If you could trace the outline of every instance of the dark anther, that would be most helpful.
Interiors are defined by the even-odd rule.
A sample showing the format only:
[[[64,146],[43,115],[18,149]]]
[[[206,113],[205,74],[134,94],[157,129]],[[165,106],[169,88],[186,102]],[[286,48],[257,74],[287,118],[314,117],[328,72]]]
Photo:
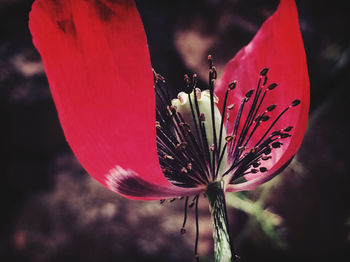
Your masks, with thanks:
[[[208,55],[208,58],[209,68],[212,68],[213,64],[212,56],[210,55]]]
[[[270,116],[266,115],[265,115],[261,117],[261,121],[264,122],[268,121],[270,118]]]
[[[187,86],[188,85],[190,84],[190,79],[188,75],[186,73],[184,76],[184,80]]]
[[[254,92],[254,89],[252,89],[248,91],[245,95],[246,98],[250,98]]]
[[[170,201],[170,202],[174,202],[176,199],[177,198],[172,198]]]
[[[277,84],[275,83],[273,83],[269,85],[268,88],[270,90],[272,90],[277,87]]]
[[[262,156],[261,160],[262,159],[264,161],[266,161],[272,158],[271,156]]]
[[[273,143],[272,142],[272,147],[275,148],[281,148],[279,147],[283,144],[277,141]]]
[[[266,74],[267,74],[269,69],[267,68],[265,68],[261,70],[260,75],[262,76],[266,76]]]
[[[225,140],[227,141],[225,142],[229,142],[232,141],[233,137],[234,136],[226,136]]]
[[[263,116],[259,114],[255,119],[256,123],[257,122],[261,121],[262,117]]]
[[[216,79],[217,77],[217,72],[214,66],[213,66],[210,71],[210,74],[213,79]]]
[[[259,171],[256,169],[251,169],[251,173],[255,174],[256,173]]]
[[[252,166],[255,168],[259,167],[260,163],[261,162],[254,162],[253,164],[252,162]]]
[[[285,133],[281,133],[280,136],[282,138],[287,138],[291,136],[290,134]]]
[[[267,170],[267,168],[265,167],[260,167],[259,171],[260,169],[260,172],[266,172]]]
[[[160,204],[162,204],[167,200],[165,199],[161,199],[160,202]]]
[[[279,131],[275,131],[270,134],[273,136],[278,136],[282,133]]]
[[[189,205],[189,208],[192,208],[194,206],[195,202],[196,201],[192,201]]]
[[[297,99],[293,101],[291,105],[292,106],[294,107],[300,104],[300,100],[298,99]]]
[[[180,231],[181,235],[184,235],[186,233],[186,229],[185,228],[181,228]]]
[[[264,154],[267,155],[271,153],[271,148],[269,147],[264,150]]]
[[[273,104],[267,107],[267,111],[269,112],[273,111],[276,107],[276,106],[277,105]]]
[[[283,129],[283,131],[288,132],[290,132],[291,131],[293,127],[291,126],[286,127],[288,128]]]
[[[236,89],[235,88],[237,84],[237,80],[236,80],[232,82],[228,85],[228,86],[230,90]]]
[[[204,122],[206,118],[205,119],[205,115],[206,114],[202,113],[200,115],[200,121],[203,122]]]
[[[159,122],[157,120],[156,123],[156,128],[159,129],[161,128],[161,126]]]

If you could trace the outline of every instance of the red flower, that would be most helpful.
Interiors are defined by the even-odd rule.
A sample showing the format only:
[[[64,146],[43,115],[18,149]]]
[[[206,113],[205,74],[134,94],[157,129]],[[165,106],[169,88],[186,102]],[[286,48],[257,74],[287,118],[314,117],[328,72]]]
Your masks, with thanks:
[[[293,0],[282,0],[276,12],[265,22],[252,41],[237,54],[227,65],[223,76],[215,88],[221,110],[230,111],[230,117],[227,124],[227,160],[227,171],[218,174],[209,157],[207,169],[199,161],[189,164],[195,175],[180,174],[182,159],[200,160],[206,158],[203,152],[194,152],[195,145],[189,145],[185,152],[172,155],[163,152],[177,153],[170,145],[157,151],[155,123],[156,119],[154,81],[144,29],[133,0],[114,1],[110,0],[77,0],[73,1],[55,0],[35,0],[30,16],[30,27],[35,45],[41,54],[62,127],[68,142],[80,162],[89,174],[108,188],[129,198],[142,199],[158,199],[194,195],[205,191],[209,183],[224,176],[226,191],[250,190],[273,176],[293,157],[300,145],[306,128],[309,103],[309,83],[304,49],[299,29],[297,11]],[[168,127],[167,135],[174,135],[169,141],[158,132],[159,143],[173,143],[176,138],[180,146],[183,141],[174,130],[177,124],[184,124],[181,120],[172,127]],[[233,88],[233,80],[237,80],[236,89],[229,92],[224,106],[226,90]],[[214,166],[218,163],[220,152],[214,148],[216,159]],[[215,79],[215,69],[211,66],[211,77]],[[243,176],[247,180],[239,184],[237,179]],[[211,88],[211,106],[215,106],[212,92]],[[159,126],[172,123],[165,119]],[[234,103],[232,111],[225,108]],[[265,67],[269,68],[269,81]],[[166,159],[159,164],[159,157]],[[168,118],[172,110],[176,110],[169,107]],[[204,179],[204,173],[210,174]],[[174,167],[169,163],[175,161]],[[256,88],[259,79],[260,86]]]

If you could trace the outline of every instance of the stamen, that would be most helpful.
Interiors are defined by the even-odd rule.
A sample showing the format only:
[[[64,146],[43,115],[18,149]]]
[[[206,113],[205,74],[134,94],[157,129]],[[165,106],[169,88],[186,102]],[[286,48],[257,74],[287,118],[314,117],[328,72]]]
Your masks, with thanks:
[[[236,119],[234,124],[234,128],[231,136],[235,138],[234,139],[233,143],[230,144],[229,156],[232,155],[234,156],[233,152],[237,136],[238,129],[240,121],[244,107],[245,103],[246,103],[245,99],[243,99],[239,109],[237,113]]]
[[[256,105],[260,96],[261,92],[261,78],[260,78],[257,85],[253,102],[249,111],[248,115],[244,124],[239,138],[236,147],[236,149],[233,154],[233,159],[235,159],[239,158],[239,153],[237,152],[237,148],[241,146],[254,120],[264,98],[266,93],[266,91],[261,99],[259,104],[257,108],[256,109]],[[254,92],[253,88],[245,94],[245,101],[248,102],[248,100],[252,95]],[[265,68],[266,73],[264,73],[264,69],[261,73],[261,76],[264,76],[266,80],[266,74],[268,69]]]
[[[267,107],[267,111],[269,112],[273,111],[276,107],[276,105],[274,104],[272,105],[271,105]]]
[[[184,80],[187,87],[189,87],[191,81],[188,75],[186,73],[184,76]]]
[[[277,142],[272,143],[272,147],[275,148],[280,148],[281,144],[282,146],[283,144],[277,141]]]
[[[255,168],[259,167],[261,163],[259,162],[255,162],[251,165]]]
[[[181,235],[184,235],[186,233],[185,224],[186,226],[187,216],[188,201],[189,197],[188,197],[185,198],[184,213],[184,218],[183,222],[182,227],[180,230]]]
[[[203,151],[201,152],[207,152],[206,148],[207,149],[209,147],[205,146],[205,144],[206,141],[203,140],[205,140],[203,136],[203,130],[202,125],[200,119],[200,113],[198,101],[197,96],[195,93],[194,97],[195,103],[195,109],[197,116],[198,117],[193,120],[196,121],[196,119],[198,119],[198,124],[199,130],[198,137],[200,137],[202,149]],[[209,151],[207,155],[207,159],[210,163],[210,160]],[[196,92],[196,90],[194,86],[193,89]],[[191,99],[190,100],[191,102]],[[204,131],[205,133],[205,130]]]
[[[260,75],[262,76],[266,76],[266,74],[267,74],[269,69],[267,68],[265,68],[261,70]]]
[[[230,90],[236,89],[235,88],[237,84],[237,80],[235,80],[228,85],[228,86]]]
[[[199,129],[199,126],[197,122],[195,114],[192,103],[192,100],[190,96],[190,92],[188,95],[188,99],[190,106],[192,117],[194,124],[197,135],[198,133],[198,138],[201,140]],[[202,145],[201,141],[198,141],[198,144]]]
[[[280,135],[280,139],[281,137],[282,139],[290,137],[292,135],[285,133],[281,133]]]
[[[215,161],[217,161],[219,157],[218,153],[217,140],[216,128],[215,121],[214,99],[214,81],[216,78],[216,71],[214,67],[213,68],[213,63],[211,55],[208,56],[209,68],[209,81],[210,101],[211,116],[212,124],[212,129],[213,135],[214,149],[212,155],[212,174],[215,174]]]
[[[256,144],[255,146],[257,146],[260,142],[261,144],[261,142],[271,130],[272,128],[281,117],[290,107],[288,107],[282,111],[273,122],[265,133],[262,137]],[[291,105],[293,107],[294,107],[300,104],[300,100],[294,100]]]
[[[184,75],[184,87],[192,92],[188,94],[181,92],[176,99],[170,100],[164,78],[154,72],[155,88],[157,103],[156,114],[157,120],[155,124],[157,135],[157,143],[159,162],[165,177],[176,186],[185,187],[196,187],[206,185],[228,175],[229,183],[242,182],[246,174],[256,174],[268,172],[269,161],[275,155],[270,153],[283,146],[283,142],[291,136],[292,125],[278,130],[272,130],[279,119],[292,107],[298,106],[301,101],[296,99],[286,108],[275,117],[275,111],[278,105],[271,103],[263,108],[270,91],[278,87],[277,83],[268,83],[268,68],[262,69],[256,87],[246,92],[242,98],[240,105],[236,104],[227,105],[230,93],[237,85],[237,81],[233,81],[228,85],[225,93],[221,115],[216,106],[217,98],[214,93],[214,84],[217,77],[217,72],[210,54],[208,58],[209,70],[209,90],[201,91],[197,86],[198,78],[196,74],[191,77]],[[195,206],[196,226],[196,237],[194,251],[196,259],[199,262],[198,253],[199,227],[198,212],[199,195],[196,195],[188,205],[189,197],[185,198],[184,218],[180,233],[186,234],[187,209]],[[262,123],[268,121],[273,122],[262,130],[263,134],[253,147],[251,142],[260,128],[265,127]],[[239,106],[233,122],[229,122],[234,106]],[[203,107],[203,101],[210,102]],[[226,171],[220,168],[222,164]],[[274,120],[270,121],[272,115]]]
[[[227,141],[224,146],[218,161],[218,167],[215,174],[215,179],[218,175],[219,169],[221,163],[226,151],[228,141]]]
[[[286,127],[288,128],[283,129],[283,131],[288,132],[290,132],[291,131],[293,127],[291,126]]]
[[[267,88],[268,90],[272,90],[277,87],[277,84],[275,83],[270,84]]]
[[[266,161],[272,158],[271,156],[262,156],[261,159],[265,161]]]
[[[245,95],[246,98],[250,98],[254,92],[254,90],[252,89],[248,91]]]
[[[293,101],[291,105],[292,106],[294,107],[300,104],[300,100],[297,99]]]
[[[194,250],[196,261],[199,262],[200,260],[199,261],[198,248],[199,232],[199,226],[198,211],[198,207],[199,195],[196,196],[195,205],[195,212],[196,228],[196,233],[195,246]]]
[[[220,154],[222,139],[223,130],[224,116],[223,118],[224,114],[225,116],[226,106],[228,95],[230,88],[227,91],[226,89],[223,105],[222,112],[221,117],[222,115],[220,126],[219,137],[219,141],[218,150],[219,154]],[[217,171],[219,170],[220,166],[219,162],[218,165]],[[221,164],[221,161],[220,162]],[[216,173],[217,175],[217,172]],[[216,176],[215,177],[216,179]]]
[[[290,105],[277,115],[253,147],[250,143],[252,139],[264,122],[270,121],[272,112],[277,109],[277,104],[269,104],[263,111],[261,108],[269,91],[273,90],[279,85],[275,83],[268,83],[268,68],[261,69],[257,87],[245,93],[235,116],[235,121],[231,125],[229,121],[235,104],[227,105],[229,95],[231,90],[236,89],[237,81],[231,82],[227,87],[224,98],[221,113],[222,118],[216,118],[214,114],[219,114],[215,105],[217,99],[214,93],[214,84],[217,74],[212,58],[209,54],[208,58],[209,68],[209,91],[201,91],[197,86],[198,77],[194,73],[191,79],[188,75],[184,75],[184,83],[186,88],[191,89],[193,93],[187,94],[181,91],[174,103],[169,99],[164,78],[155,74],[155,80],[156,94],[158,103],[156,111],[157,119],[155,125],[157,132],[157,141],[159,160],[165,176],[175,185],[186,187],[193,187],[209,183],[216,180],[218,176],[224,176],[230,173],[230,182],[249,173],[262,173],[267,172],[267,168],[261,165],[262,161],[267,161],[272,158],[271,151],[280,148],[283,144],[281,139],[288,139],[291,135],[292,126],[288,126],[282,129],[271,132],[278,120],[292,107],[300,105],[300,99],[294,99]],[[202,100],[209,98],[210,109],[206,110],[202,108]],[[227,163],[224,159],[228,160],[230,164],[223,173],[220,167],[224,161],[225,168]],[[249,109],[245,112],[246,103]],[[188,206],[193,206],[197,200],[193,203]],[[189,109],[181,106],[187,105]],[[227,130],[231,132],[226,134]]]
[[[267,171],[267,168],[265,167],[260,167],[259,169],[261,173],[262,171],[262,173]]]

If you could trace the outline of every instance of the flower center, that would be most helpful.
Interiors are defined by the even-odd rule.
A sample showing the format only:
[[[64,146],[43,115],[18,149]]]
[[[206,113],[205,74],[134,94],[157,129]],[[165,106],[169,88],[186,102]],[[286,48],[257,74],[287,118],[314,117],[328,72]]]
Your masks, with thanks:
[[[215,158],[215,153],[217,153],[218,149],[214,150],[220,145],[225,145],[226,131],[221,125],[222,121],[221,114],[216,104],[218,103],[218,99],[214,94],[213,99],[213,104],[211,99],[210,90],[201,91],[199,88],[195,88],[190,94],[184,92],[180,92],[177,99],[173,99],[171,102],[176,111],[181,117],[184,123],[186,123],[194,136],[195,141],[197,141],[202,151],[208,147],[210,156]],[[224,150],[220,162],[217,163],[216,172],[220,174],[226,170],[227,156],[227,152]],[[219,137],[213,138],[219,134],[220,134],[220,141],[216,145],[215,141]],[[209,179],[210,181],[217,175],[212,173]],[[210,166],[208,166],[210,171],[211,171]],[[179,136],[178,139],[182,139]]]
[[[224,97],[222,112],[217,108],[218,99],[214,93],[214,84],[217,74],[210,55],[209,58],[209,89],[202,91],[198,88],[196,73],[192,78],[185,74],[184,81],[187,89],[192,88],[190,95],[181,91],[176,99],[170,99],[164,78],[155,73],[155,90],[157,98],[157,119],[156,123],[157,133],[157,144],[159,160],[164,174],[172,184],[182,187],[195,187],[199,185],[207,185],[214,181],[223,179],[228,183],[239,183],[247,174],[258,175],[267,171],[267,162],[272,160],[272,150],[277,150],[283,145],[282,140],[290,137],[291,126],[287,126],[281,130],[273,130],[278,120],[291,108],[300,104],[300,100],[293,101],[273,119],[271,112],[275,110],[278,105],[272,104],[262,109],[263,102],[268,93],[277,87],[277,83],[267,84],[267,68],[261,69],[257,87],[248,91],[242,99],[240,105],[227,105],[229,93],[233,91],[238,83],[235,81],[229,84]],[[234,122],[229,121],[234,106],[238,106]],[[261,125],[265,122],[270,122],[267,128],[262,131]],[[258,129],[258,140],[255,135]],[[222,118],[226,115],[226,121]]]

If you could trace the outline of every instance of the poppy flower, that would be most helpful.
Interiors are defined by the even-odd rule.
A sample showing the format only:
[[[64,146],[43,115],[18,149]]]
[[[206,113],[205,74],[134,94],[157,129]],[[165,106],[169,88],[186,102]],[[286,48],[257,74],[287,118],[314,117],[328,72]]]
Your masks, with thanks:
[[[169,164],[159,165],[159,158],[165,158],[156,149],[156,119],[154,81],[144,29],[134,2],[130,0],[116,1],[82,1],[37,0],[33,5],[29,23],[34,43],[41,55],[61,124],[67,140],[81,164],[91,176],[110,189],[127,197],[138,199],[159,199],[197,194],[206,190],[206,184],[224,174],[214,174],[210,167],[197,167],[199,160],[192,156],[192,169],[196,176],[204,176],[208,171],[206,182],[199,178],[186,184],[186,174],[178,171],[187,166],[180,159],[174,159],[174,168]],[[266,21],[250,43],[241,50],[226,66],[223,76],[215,87],[215,91],[221,112],[229,113],[229,118],[225,124],[227,137],[227,166],[230,170],[226,176],[236,174],[225,186],[226,191],[250,190],[272,177],[293,157],[300,145],[306,128],[309,103],[309,85],[305,54],[300,31],[295,3],[291,0],[282,0],[276,12]],[[170,183],[164,174],[168,165],[175,174]],[[235,183],[233,179],[247,172],[243,183]],[[183,142],[179,136],[175,137],[177,144]],[[176,181],[177,176],[185,177],[184,181]],[[293,102],[301,104],[289,110]],[[263,149],[265,153],[251,153]],[[203,147],[198,154],[203,157]],[[181,154],[172,153],[174,158]],[[184,81],[193,82],[189,78]],[[233,85],[238,85],[231,91]]]
[[[84,168],[92,177],[111,190],[131,199],[151,200],[196,195],[206,192],[209,185],[217,181],[222,181],[224,191],[231,192],[250,190],[270,179],[284,168],[296,153],[301,143],[307,124],[309,101],[309,84],[305,53],[299,27],[298,16],[294,0],[282,0],[274,14],[266,20],[251,42],[240,50],[236,56],[227,63],[222,78],[215,84],[216,72],[213,60],[209,56],[209,83],[208,90],[201,91],[195,76],[185,76],[185,85],[193,90],[191,94],[181,93],[174,100],[169,96],[163,78],[152,70],[144,28],[135,4],[132,0],[78,0],[74,1],[52,0],[36,0],[32,7],[29,23],[34,43],[42,58],[50,87],[64,133],[68,143]]]

